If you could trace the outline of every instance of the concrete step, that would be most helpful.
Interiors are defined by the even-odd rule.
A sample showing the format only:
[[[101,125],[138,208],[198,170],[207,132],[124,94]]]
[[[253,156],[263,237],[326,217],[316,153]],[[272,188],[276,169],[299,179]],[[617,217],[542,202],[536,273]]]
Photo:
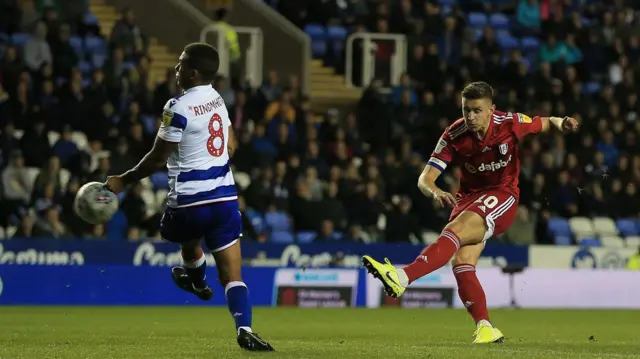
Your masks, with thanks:
[[[333,68],[327,67],[310,67],[309,70],[310,74],[324,74],[333,75],[335,74],[335,70]]]
[[[311,75],[310,78],[311,84],[318,83],[329,83],[338,85],[345,86],[345,80],[343,77],[336,75]]]
[[[310,85],[310,89],[312,92],[315,91],[324,91],[341,92],[347,90],[342,82],[341,83],[325,82],[312,82]]]
[[[328,90],[310,90],[310,96],[313,100],[318,99],[318,100],[323,99],[329,99],[334,100],[338,102],[358,100],[362,95],[360,91],[342,90],[343,91],[335,90],[334,91]]]

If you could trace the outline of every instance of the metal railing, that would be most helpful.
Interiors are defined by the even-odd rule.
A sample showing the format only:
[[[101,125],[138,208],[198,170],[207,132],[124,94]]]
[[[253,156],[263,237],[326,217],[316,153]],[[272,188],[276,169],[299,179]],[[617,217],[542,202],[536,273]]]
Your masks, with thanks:
[[[262,60],[263,52],[263,34],[261,28],[249,27],[233,27],[238,34],[245,34],[250,36],[249,46],[245,49],[240,61],[244,61],[245,68],[244,69],[245,78],[249,81],[251,85],[257,88],[261,86],[263,78],[263,64]],[[207,42],[207,36],[211,33],[216,33],[216,47],[219,53],[220,65],[218,73],[228,78],[230,74],[230,61],[229,50],[224,31],[219,31],[219,26],[216,24],[211,24],[204,27],[200,33],[200,42]]]
[[[347,38],[346,47],[345,74],[347,85],[354,87],[367,87],[375,76],[376,64],[377,41],[394,41],[395,45],[395,49],[390,61],[390,71],[389,78],[392,86],[397,85],[402,74],[406,71],[407,65],[407,40],[405,35],[380,33],[354,33]],[[362,51],[361,78],[363,84],[353,84],[353,72],[354,66],[353,59],[354,45],[355,41],[359,39],[363,41]]]

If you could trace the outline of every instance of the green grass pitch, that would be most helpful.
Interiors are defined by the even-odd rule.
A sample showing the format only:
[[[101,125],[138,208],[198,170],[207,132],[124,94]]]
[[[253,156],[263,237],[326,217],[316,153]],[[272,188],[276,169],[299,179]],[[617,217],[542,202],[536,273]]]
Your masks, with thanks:
[[[309,358],[333,359],[338,358],[488,358],[493,359],[558,358],[640,358],[640,311],[566,311],[492,310],[492,321],[506,334],[505,344],[473,345],[469,342],[474,328],[466,313],[460,310],[384,309],[312,309],[258,308],[254,309],[254,329],[273,344],[277,353],[249,353],[241,351],[236,344],[232,320],[225,308],[187,307],[0,307],[0,359],[118,359],[145,359],[207,358],[224,359],[265,357],[302,359]]]

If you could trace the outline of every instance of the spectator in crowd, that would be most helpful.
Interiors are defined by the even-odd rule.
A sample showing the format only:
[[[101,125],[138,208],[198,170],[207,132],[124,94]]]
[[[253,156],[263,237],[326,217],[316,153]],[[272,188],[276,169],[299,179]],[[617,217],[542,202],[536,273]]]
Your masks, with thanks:
[[[537,30],[541,25],[541,21],[540,6],[538,0],[519,0],[518,4],[516,8],[516,17],[519,25],[526,29]]]
[[[504,232],[504,241],[512,244],[527,245],[536,244],[535,235],[535,230],[536,218],[532,218],[531,214],[526,206],[519,206],[513,224]]]
[[[47,40],[47,26],[45,22],[41,21],[37,23],[33,32],[33,36],[24,44],[24,57],[26,65],[31,71],[36,72],[45,64],[51,64],[53,61],[52,52]]]
[[[358,0],[312,2],[281,0],[275,5],[300,29],[310,23],[341,24],[360,32],[404,33],[407,37],[407,71],[400,78],[391,79],[392,55],[397,51],[392,41],[376,41],[375,76],[362,79],[362,41],[354,41],[354,80],[367,86],[357,104],[314,113],[296,77],[269,70],[263,83],[255,89],[222,77],[216,84],[228,108],[239,145],[232,161],[240,193],[245,239],[271,240],[271,229],[263,225],[265,212],[290,219],[290,232],[312,231],[317,240],[367,243],[421,241],[422,232],[441,230],[449,212],[435,207],[416,188],[415,181],[444,129],[461,114],[458,90],[468,81],[485,80],[495,85],[497,108],[542,116],[558,112],[580,119],[581,133],[561,139],[550,135],[527,138],[521,144],[521,207],[512,229],[505,234],[505,241],[513,243],[553,243],[545,224],[552,216],[605,216],[638,218],[640,171],[640,106],[636,89],[640,54],[639,19],[627,3],[596,1],[594,5],[568,1],[519,0],[513,8],[488,7],[481,1],[465,1],[450,9],[436,1],[373,2]],[[162,206],[166,174],[161,173],[127,193],[121,205],[128,229],[114,235],[110,226],[90,226],[74,217],[71,202],[80,184],[122,171],[137,161],[151,145],[166,100],[178,94],[172,70],[167,71],[162,82],[149,89],[150,65],[146,39],[128,8],[112,31],[110,53],[105,64],[84,73],[76,66],[87,57],[77,56],[69,43],[69,35],[82,35],[87,26],[76,26],[81,1],[57,2],[54,8],[36,8],[33,1],[25,0],[21,19],[0,24],[0,28],[19,30],[20,20],[35,35],[24,45],[6,46],[0,64],[0,145],[3,176],[2,226],[13,226],[20,236],[32,237],[43,233],[54,236],[153,238],[157,233],[157,210]],[[467,17],[468,11],[491,13],[510,11],[508,29],[480,28]],[[438,181],[442,188],[455,193],[462,169],[452,165]],[[344,63],[342,51],[333,51],[338,60],[325,63]]]
[[[20,6],[19,12],[21,21],[20,24],[20,31],[28,33],[32,32],[37,23],[40,19],[41,15],[37,8],[34,0],[24,0],[19,2]]]
[[[68,77],[73,67],[77,66],[79,60],[77,53],[71,45],[69,41],[71,33],[71,27],[67,24],[63,24],[59,29],[58,36],[50,43],[53,60],[54,74],[56,78],[63,77]]]
[[[122,18],[115,23],[111,36],[111,42],[113,46],[121,48],[123,51],[124,58],[128,60],[135,60],[140,56],[146,54],[147,50],[147,41],[139,27],[135,22],[135,15],[132,9],[126,7],[122,12]]]
[[[3,194],[3,204],[8,208],[14,209],[26,203],[30,200],[33,187],[27,168],[25,168],[25,161],[21,152],[13,150],[15,151],[11,153],[11,157],[8,166],[4,169],[2,174]]]

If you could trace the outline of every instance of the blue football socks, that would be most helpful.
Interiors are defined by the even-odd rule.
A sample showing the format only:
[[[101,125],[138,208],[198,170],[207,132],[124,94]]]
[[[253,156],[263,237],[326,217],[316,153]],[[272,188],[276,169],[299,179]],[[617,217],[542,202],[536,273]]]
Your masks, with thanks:
[[[248,289],[244,282],[236,281],[228,283],[225,287],[225,294],[229,310],[234,319],[237,332],[241,329],[251,332],[252,318],[252,308],[250,302],[249,303]]]
[[[207,287],[206,278],[206,258],[203,252],[200,258],[193,261],[184,261],[184,267],[187,274],[192,281],[195,289],[203,289]]]

